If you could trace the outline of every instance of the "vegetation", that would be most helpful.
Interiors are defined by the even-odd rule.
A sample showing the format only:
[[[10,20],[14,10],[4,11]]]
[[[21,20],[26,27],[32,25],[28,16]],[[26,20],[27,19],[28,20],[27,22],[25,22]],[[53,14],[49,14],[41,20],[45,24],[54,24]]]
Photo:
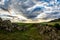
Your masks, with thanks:
[[[29,24],[25,23],[11,23],[11,21],[9,20],[2,20],[0,17],[0,40],[60,40],[60,23],[55,22],[41,23],[34,23],[36,24],[32,23],[27,23]]]

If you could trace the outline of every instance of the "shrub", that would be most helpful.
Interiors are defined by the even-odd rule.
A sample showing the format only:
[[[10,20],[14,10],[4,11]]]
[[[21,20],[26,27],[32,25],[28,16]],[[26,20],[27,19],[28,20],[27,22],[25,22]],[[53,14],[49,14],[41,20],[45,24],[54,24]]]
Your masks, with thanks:
[[[60,26],[57,22],[55,25],[54,23],[54,27],[59,30],[60,30]]]
[[[0,24],[2,24],[2,18],[0,18]]]

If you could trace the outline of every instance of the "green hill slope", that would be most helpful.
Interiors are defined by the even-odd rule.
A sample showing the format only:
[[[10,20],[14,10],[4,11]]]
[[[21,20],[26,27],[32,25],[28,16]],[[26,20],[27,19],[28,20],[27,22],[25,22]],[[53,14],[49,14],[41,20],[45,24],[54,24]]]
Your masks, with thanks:
[[[59,24],[55,22],[55,24],[54,25],[48,24],[52,22],[44,23],[34,23],[36,24],[32,23],[27,23],[29,24],[25,23],[10,23],[12,22],[8,20],[4,20],[4,22],[0,17],[0,40],[60,40],[60,25]]]

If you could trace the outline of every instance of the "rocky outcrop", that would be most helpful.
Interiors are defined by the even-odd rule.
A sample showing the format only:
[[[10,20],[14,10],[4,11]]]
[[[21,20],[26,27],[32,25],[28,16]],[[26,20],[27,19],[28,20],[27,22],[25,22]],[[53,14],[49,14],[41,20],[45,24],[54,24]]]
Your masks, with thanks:
[[[9,31],[11,32],[13,27],[11,21],[9,20],[2,20],[0,17],[0,30],[4,30]]]
[[[16,30],[23,31],[27,30],[29,28],[24,26],[19,26],[19,25],[15,23],[11,23],[11,21],[9,20],[2,20],[0,17],[0,30],[5,30],[11,32]]]
[[[39,33],[42,37],[42,40],[60,40],[60,30],[59,29],[60,25],[59,24],[55,24],[53,27],[48,25],[46,26],[37,26]]]

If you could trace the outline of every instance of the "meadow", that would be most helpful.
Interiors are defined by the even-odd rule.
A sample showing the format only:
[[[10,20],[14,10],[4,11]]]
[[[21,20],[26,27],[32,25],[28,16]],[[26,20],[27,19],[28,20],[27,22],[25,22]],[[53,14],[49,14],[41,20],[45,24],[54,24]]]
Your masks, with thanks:
[[[37,23],[12,23],[8,20],[2,21],[2,19],[0,19],[0,40],[60,40],[60,21],[56,22],[51,22]]]

